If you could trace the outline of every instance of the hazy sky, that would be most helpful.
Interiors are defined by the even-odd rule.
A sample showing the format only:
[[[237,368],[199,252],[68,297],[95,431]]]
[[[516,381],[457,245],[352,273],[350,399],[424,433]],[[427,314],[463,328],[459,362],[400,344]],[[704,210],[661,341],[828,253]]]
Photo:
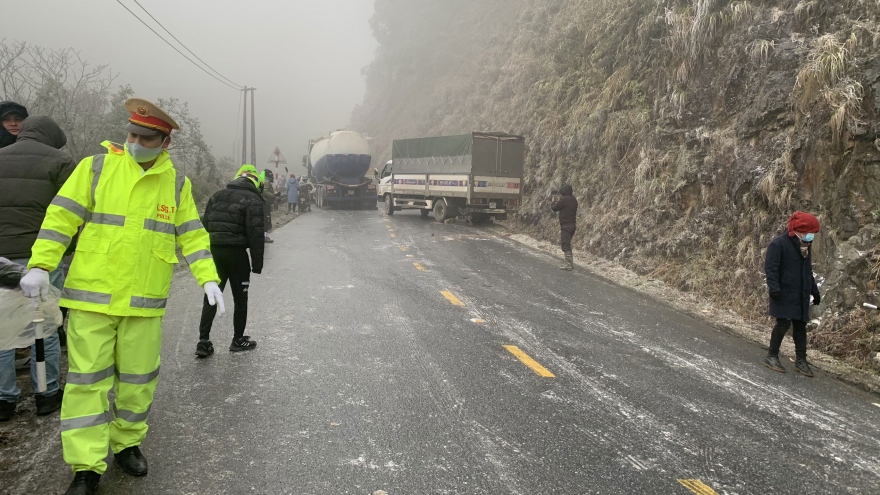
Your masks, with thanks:
[[[371,62],[377,46],[368,24],[373,11],[373,0],[138,0],[152,15],[205,62],[236,83],[258,88],[255,94],[256,112],[257,167],[265,164],[276,145],[280,148],[295,174],[301,172],[301,158],[306,152],[308,139],[348,125],[352,108],[363,100],[364,82],[360,70]],[[4,2],[2,37],[52,48],[74,47],[90,64],[110,64],[120,85],[130,83],[136,95],[152,100],[162,97],[176,97],[189,103],[191,113],[201,121],[203,134],[217,156],[233,154],[233,142],[241,136],[240,124],[237,120],[240,92],[224,86],[195,67],[157,37],[114,0],[21,0]],[[132,0],[120,0],[159,32],[165,34]],[[233,159],[240,161],[240,148]]]

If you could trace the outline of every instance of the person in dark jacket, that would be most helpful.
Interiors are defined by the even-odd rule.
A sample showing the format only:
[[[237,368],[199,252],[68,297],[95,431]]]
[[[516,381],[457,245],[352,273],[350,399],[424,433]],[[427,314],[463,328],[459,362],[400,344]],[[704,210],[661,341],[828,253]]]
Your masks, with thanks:
[[[558,267],[561,269],[570,271],[574,268],[573,261],[573,255],[571,242],[576,229],[576,220],[578,205],[578,201],[573,195],[573,189],[571,185],[563,185],[559,191],[562,197],[554,196],[551,205],[551,210],[558,213],[560,228],[560,244],[565,257],[565,262]]]
[[[45,235],[40,230],[46,211],[60,189],[76,167],[76,163],[67,153],[59,150],[66,144],[66,136],[57,124],[49,117],[33,116],[27,118],[22,125],[15,143],[0,150],[0,256],[26,267],[31,256],[31,249],[38,236]],[[59,335],[54,332],[44,343],[47,385],[47,392],[34,394],[38,415],[50,414],[60,408],[63,392],[59,387],[60,346]],[[0,351],[0,421],[10,419],[14,413],[20,392],[16,384],[14,360],[15,350]],[[59,268],[49,274],[50,283],[59,289],[63,287],[63,274]],[[36,384],[35,347],[31,346],[31,381]]]
[[[27,110],[24,106],[12,101],[4,101],[0,103],[0,121],[2,121],[2,127],[0,127],[0,149],[15,143],[21,129],[24,120],[29,116]]]
[[[229,350],[235,352],[256,349],[257,342],[244,334],[247,318],[248,291],[250,283],[250,273],[260,274],[263,267],[264,245],[264,201],[259,190],[260,179],[254,173],[244,172],[224,189],[217,192],[208,200],[204,215],[204,226],[210,237],[211,250],[220,280],[219,288],[224,291],[226,283],[230,281],[234,302],[233,322],[234,334]],[[195,354],[200,357],[210,356],[215,351],[209,337],[217,306],[210,305],[205,297],[203,304],[200,326],[200,335]],[[250,249],[250,261],[247,257]]]
[[[270,169],[264,169],[259,178],[262,186],[261,192],[264,200],[264,213],[265,217],[264,222],[265,242],[270,243],[275,242],[267,235],[272,229],[271,211],[274,209],[275,200],[274,175]]]
[[[769,314],[777,320],[771,334],[768,354],[764,361],[765,366],[775,371],[786,372],[778,357],[781,343],[789,328],[793,326],[793,338],[796,353],[795,370],[809,377],[815,376],[807,362],[807,334],[806,327],[809,316],[810,296],[814,305],[818,305],[821,299],[819,290],[813,274],[811,259],[811,247],[815,235],[820,229],[819,221],[815,216],[804,212],[795,212],[789,219],[786,232],[772,240],[766,252],[765,271],[769,296]]]

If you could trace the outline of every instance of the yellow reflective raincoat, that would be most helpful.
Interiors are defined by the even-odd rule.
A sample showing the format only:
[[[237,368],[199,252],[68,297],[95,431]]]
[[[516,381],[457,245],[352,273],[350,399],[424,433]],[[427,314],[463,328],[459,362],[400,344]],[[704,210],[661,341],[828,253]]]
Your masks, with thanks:
[[[122,148],[104,141],[108,152],[83,159],[49,206],[37,240],[33,246],[29,266],[51,271],[59,264],[65,250],[80,225],[86,223],[77,244],[74,258],[62,292],[61,306],[116,316],[156,317],[164,314],[174,264],[179,262],[175,252],[175,240],[199,285],[219,280],[210,250],[209,237],[202,225],[192,196],[190,180],[174,168],[167,151],[163,151],[147,172]]]

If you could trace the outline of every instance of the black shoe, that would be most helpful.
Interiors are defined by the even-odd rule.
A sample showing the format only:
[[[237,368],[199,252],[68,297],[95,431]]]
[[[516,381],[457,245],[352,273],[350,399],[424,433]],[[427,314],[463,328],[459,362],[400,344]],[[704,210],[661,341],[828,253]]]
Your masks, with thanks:
[[[255,349],[257,345],[257,341],[251,340],[249,336],[244,336],[233,340],[230,346],[229,350],[233,352],[245,351]]]
[[[148,466],[147,461],[140,451],[138,446],[134,446],[125,449],[114,455],[115,461],[122,469],[126,473],[133,476],[145,476],[148,472]]]
[[[795,363],[795,370],[799,373],[804,375],[808,377],[814,377],[814,373],[807,362],[805,358],[798,358]]]
[[[35,395],[36,411],[36,415],[42,416],[43,415],[47,415],[59,410],[62,405],[63,393],[63,389],[59,389],[58,391],[50,396]]]
[[[769,355],[765,357],[763,362],[764,366],[770,369],[778,372],[785,373],[786,369],[782,365],[778,357],[778,356]]]
[[[201,358],[208,357],[214,353],[214,349],[212,343],[206,340],[204,341],[199,341],[196,348],[195,355]]]
[[[273,242],[275,241],[268,237],[265,237],[265,238],[264,242],[267,243],[275,243]]]
[[[92,471],[79,471],[75,473],[74,478],[65,494],[66,495],[96,495],[98,485],[101,475]]]
[[[14,415],[17,406],[17,402],[11,402],[0,400],[0,421],[7,421],[11,419]]]

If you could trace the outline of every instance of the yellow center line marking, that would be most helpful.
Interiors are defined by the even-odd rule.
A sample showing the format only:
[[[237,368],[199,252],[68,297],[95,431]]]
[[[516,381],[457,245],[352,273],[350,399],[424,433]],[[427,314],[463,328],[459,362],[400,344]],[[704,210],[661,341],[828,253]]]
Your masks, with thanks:
[[[457,306],[465,306],[465,304],[449,291],[441,291],[441,294],[450,302],[454,305]]]
[[[417,262],[413,262],[413,266],[418,270],[424,272],[426,271],[425,267],[419,263]]]
[[[414,256],[410,254],[407,254],[406,257],[411,258],[415,257]]]
[[[392,233],[390,234],[391,238],[396,238],[396,234]]]
[[[474,323],[483,323],[486,321],[480,318],[472,318],[470,321]]]
[[[517,346],[509,345],[502,346],[516,357],[524,364],[530,368],[541,377],[554,377],[556,376],[522,351]]]
[[[694,493],[698,495],[718,495],[718,493],[710,487],[697,479],[678,479],[677,481],[682,485],[690,490]]]
[[[397,247],[403,252],[407,252],[408,250],[408,248],[404,246],[400,245]]]

